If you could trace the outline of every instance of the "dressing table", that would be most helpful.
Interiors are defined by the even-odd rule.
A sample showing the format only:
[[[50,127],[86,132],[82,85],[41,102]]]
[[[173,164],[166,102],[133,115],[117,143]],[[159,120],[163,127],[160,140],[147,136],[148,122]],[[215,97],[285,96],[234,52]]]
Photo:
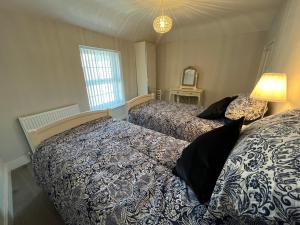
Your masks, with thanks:
[[[199,89],[196,87],[198,78],[198,74],[196,68],[192,67],[187,67],[189,68],[184,69],[181,81],[181,84],[179,88],[171,89],[169,92],[169,101],[172,102],[177,101],[175,102],[180,102],[180,98],[181,96],[186,97],[190,97],[189,100],[189,104],[190,102],[190,98],[195,97],[197,98],[197,105],[200,106],[202,105],[202,98],[204,91],[203,89]]]

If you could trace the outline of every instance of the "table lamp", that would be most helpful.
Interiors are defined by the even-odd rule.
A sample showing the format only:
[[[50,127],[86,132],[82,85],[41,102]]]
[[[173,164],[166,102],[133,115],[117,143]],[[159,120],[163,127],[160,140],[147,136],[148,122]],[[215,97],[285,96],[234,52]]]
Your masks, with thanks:
[[[260,79],[253,90],[250,96],[255,99],[267,101],[272,102],[285,102],[287,99],[287,75],[283,73],[264,73],[261,77]],[[265,111],[267,107],[267,103],[266,106]]]

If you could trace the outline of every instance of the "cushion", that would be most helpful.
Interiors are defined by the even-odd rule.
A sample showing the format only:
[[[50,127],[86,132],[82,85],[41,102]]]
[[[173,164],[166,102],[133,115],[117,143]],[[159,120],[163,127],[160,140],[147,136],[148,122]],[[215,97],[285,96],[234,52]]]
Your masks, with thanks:
[[[238,97],[239,96],[235,96],[231,97],[226,97],[212,104],[197,116],[200,118],[207,119],[220,119],[225,117],[225,112],[227,108],[227,107],[232,101]]]
[[[183,150],[181,157],[177,161],[176,166],[173,170],[174,174],[182,178],[193,190],[201,203],[205,203],[209,200],[218,177],[229,154],[231,150],[234,146],[239,136],[244,119],[242,118],[231,122],[221,127],[208,132],[200,136]]]
[[[245,95],[244,94],[240,95],[228,105],[228,106],[225,113],[225,117],[229,119],[235,120],[242,117],[245,117],[245,121],[249,122],[252,121],[256,120],[260,118],[266,113],[267,109],[266,104],[268,103],[265,101],[257,100],[252,98],[251,99],[249,95]]]
[[[242,133],[236,145],[229,156],[217,181],[210,202],[207,215],[212,214],[218,218],[223,218],[229,216],[237,219],[242,222],[234,224],[300,224],[300,110],[293,110],[264,118],[250,124]],[[254,223],[254,221],[265,221],[265,223]]]

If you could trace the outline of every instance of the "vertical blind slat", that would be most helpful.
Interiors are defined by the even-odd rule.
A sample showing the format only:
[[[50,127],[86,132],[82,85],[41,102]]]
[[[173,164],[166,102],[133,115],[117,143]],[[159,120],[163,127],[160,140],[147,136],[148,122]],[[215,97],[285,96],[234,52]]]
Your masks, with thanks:
[[[92,76],[91,85],[93,91],[92,92],[92,96],[96,96],[97,96],[98,90],[96,85],[94,85],[94,83],[97,79],[97,74],[96,67],[94,63],[95,53],[93,50],[90,50],[89,59],[89,61],[92,73],[91,72]],[[94,102],[94,106],[98,105],[97,104],[97,99],[94,97],[93,98]],[[97,110],[97,108],[94,109]]]
[[[93,95],[93,89],[89,84],[90,81],[92,81],[92,75],[91,66],[89,66],[88,62],[90,61],[90,57],[89,53],[87,49],[84,49],[85,57],[85,69],[88,75],[86,80],[87,88],[89,93],[89,97],[91,104],[91,106],[95,105],[94,98],[92,97]]]
[[[106,66],[107,68],[106,59],[106,54],[102,53],[104,54],[101,54],[101,60],[103,64],[102,67],[103,65],[104,79],[108,79],[108,75],[109,76]],[[103,93],[105,99],[105,96],[106,98],[105,93],[109,94],[108,93],[107,85],[105,85],[106,86],[103,86],[104,91]],[[108,107],[111,107],[109,104]]]
[[[91,54],[91,62],[93,69],[93,73],[94,77],[93,78],[94,96],[98,96],[98,98],[95,97],[96,105],[96,106],[95,110],[100,109],[98,105],[100,104],[98,103],[103,101],[102,100],[100,96],[99,98],[99,92],[101,95],[101,89],[100,91],[98,83],[97,81],[101,79],[100,75],[99,74],[99,68],[97,64],[97,51],[93,50],[93,54]]]
[[[106,72],[107,76],[111,75],[112,77],[112,82],[114,82],[114,78],[113,80],[114,77],[112,73],[113,66],[112,68],[110,61],[111,63],[110,58],[110,54],[105,54],[105,64]],[[106,85],[106,93],[111,93],[112,91],[110,85]],[[111,94],[107,94],[107,97],[110,98],[111,96]],[[112,107],[112,102],[110,102],[109,107]]]
[[[89,80],[88,79],[89,75],[87,70],[85,69],[86,67],[86,59],[85,50],[81,48],[80,49],[80,53],[83,70],[84,76],[85,81]],[[88,87],[87,82],[86,83],[87,92],[89,103],[89,105],[93,105],[92,104],[90,96],[88,89]]]
[[[119,101],[120,101],[120,97],[118,93],[119,93],[118,86],[120,85],[115,85],[117,86],[113,87],[113,91],[115,95],[118,100]],[[118,84],[118,82],[119,78],[118,80],[119,75],[117,70],[117,66],[116,68],[115,66],[114,71],[113,73],[115,74],[114,78],[116,83]],[[114,57],[112,60],[114,64],[118,64],[117,62],[117,58],[119,57]]]
[[[116,93],[121,102],[125,101],[124,94],[123,96],[124,91],[123,89],[122,82],[121,71],[120,66],[116,68],[115,68],[117,72],[116,72],[118,75],[118,80],[117,80],[119,85],[117,85],[117,93]],[[118,57],[115,58],[116,64],[120,65],[120,56],[118,53]]]
[[[88,47],[80,46],[80,54],[84,76],[85,81],[91,110],[97,110],[102,109],[113,108],[124,104],[124,99],[123,88],[120,65],[119,52],[114,52],[107,50],[100,49]]]

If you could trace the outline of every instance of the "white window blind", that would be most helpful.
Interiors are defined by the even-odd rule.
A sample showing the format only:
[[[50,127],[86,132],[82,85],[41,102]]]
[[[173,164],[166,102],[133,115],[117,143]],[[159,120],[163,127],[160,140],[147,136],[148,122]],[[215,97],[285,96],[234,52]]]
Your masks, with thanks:
[[[89,101],[90,108],[92,111],[96,110],[100,110],[110,108],[114,108],[124,104],[125,102],[124,97],[122,77],[120,66],[120,56],[119,52],[95,48],[84,46],[80,46],[80,51],[81,59],[84,75]]]

